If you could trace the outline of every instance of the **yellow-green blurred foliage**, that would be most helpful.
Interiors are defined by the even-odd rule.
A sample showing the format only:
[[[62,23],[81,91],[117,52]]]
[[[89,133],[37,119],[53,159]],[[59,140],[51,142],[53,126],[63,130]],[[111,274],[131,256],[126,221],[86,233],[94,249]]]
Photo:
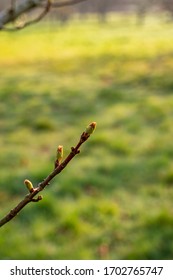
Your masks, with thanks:
[[[103,25],[92,19],[80,22],[76,20],[64,26],[59,26],[54,23],[36,25],[20,32],[0,34],[0,207],[1,218],[28,193],[23,183],[26,178],[32,181],[34,185],[43,180],[54,167],[57,145],[64,145],[64,156],[70,151],[70,147],[76,143],[81,133],[91,121],[97,121],[97,129],[88,141],[83,145],[81,153],[69,165],[51,184],[43,193],[44,199],[40,202],[27,205],[15,219],[0,229],[0,259],[160,259],[173,259],[173,253],[173,88],[173,25],[154,18],[148,18],[144,26],[137,26],[134,17],[114,17]]]

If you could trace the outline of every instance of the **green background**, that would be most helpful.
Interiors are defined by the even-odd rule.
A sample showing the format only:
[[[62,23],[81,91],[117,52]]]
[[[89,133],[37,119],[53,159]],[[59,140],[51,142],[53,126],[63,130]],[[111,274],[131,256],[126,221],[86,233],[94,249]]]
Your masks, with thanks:
[[[63,144],[65,156],[69,153],[71,146],[75,145],[86,126],[92,121],[97,121],[97,128],[93,135],[81,148],[81,152],[51,184],[43,193],[44,198],[41,202],[28,204],[16,218],[0,229],[0,259],[173,259],[173,251],[173,130],[173,25],[157,18],[148,17],[144,25],[137,25],[134,16],[114,16],[102,25],[94,18],[83,21],[75,20],[63,26],[51,22],[39,24],[17,32],[1,32],[0,37],[0,166],[0,212],[1,218],[28,193],[22,181],[29,178],[35,186],[46,177],[53,169],[57,146]]]

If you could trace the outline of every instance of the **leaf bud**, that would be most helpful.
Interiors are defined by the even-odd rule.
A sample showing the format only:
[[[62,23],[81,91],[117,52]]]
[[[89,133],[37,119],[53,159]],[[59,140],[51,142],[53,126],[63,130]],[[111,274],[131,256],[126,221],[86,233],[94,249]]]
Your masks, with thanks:
[[[57,159],[59,162],[59,164],[62,160],[63,156],[63,146],[59,145],[57,149]]]
[[[96,127],[97,123],[95,122],[91,122],[93,123],[90,123],[87,127],[85,131],[85,134],[91,135],[94,131]]]
[[[63,146],[61,145],[59,145],[57,149],[56,159],[55,164],[55,168],[59,166],[60,162],[62,161],[63,155]]]
[[[24,182],[25,186],[26,186],[30,193],[32,193],[34,190],[32,183],[27,179],[25,179]]]

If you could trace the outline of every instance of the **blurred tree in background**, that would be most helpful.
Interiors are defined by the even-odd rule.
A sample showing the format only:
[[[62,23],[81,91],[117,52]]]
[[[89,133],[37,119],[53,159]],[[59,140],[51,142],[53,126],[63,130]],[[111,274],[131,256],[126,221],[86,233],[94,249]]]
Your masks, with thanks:
[[[64,23],[74,16],[72,15],[78,14],[83,17],[89,14],[97,14],[100,21],[106,21],[106,15],[112,12],[121,12],[132,13],[136,12],[138,20],[138,23],[142,23],[145,17],[146,13],[154,13],[162,11],[167,13],[171,19],[173,16],[173,0],[143,0],[106,0],[108,1],[102,0],[92,0],[84,1],[80,1],[84,3],[80,3],[75,6],[70,6],[64,7],[57,9],[53,7],[53,3],[49,15],[49,19],[52,19],[60,21]],[[10,6],[11,3],[21,3],[22,1],[18,0],[14,1],[6,0],[1,0],[0,7],[0,11]],[[57,3],[62,3],[67,1],[57,1]],[[42,1],[45,3],[47,1]]]
[[[171,19],[173,19],[173,0],[160,0],[162,9],[167,12]]]

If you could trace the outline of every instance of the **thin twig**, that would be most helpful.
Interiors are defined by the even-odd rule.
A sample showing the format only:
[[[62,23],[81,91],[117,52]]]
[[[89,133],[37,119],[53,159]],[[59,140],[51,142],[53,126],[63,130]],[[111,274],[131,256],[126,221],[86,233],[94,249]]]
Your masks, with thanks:
[[[54,7],[58,8],[67,6],[77,4],[81,2],[88,1],[86,0],[68,0],[64,1],[58,2],[53,2],[52,5],[52,7]],[[40,4],[40,6],[42,6],[45,4]]]
[[[95,122],[92,122],[82,134],[76,146],[71,148],[71,152],[69,154],[62,163],[57,166],[44,180],[37,185],[37,187],[32,189],[17,206],[12,209],[5,217],[0,220],[0,227],[1,227],[8,222],[14,218],[28,203],[33,202],[37,202],[41,200],[42,200],[42,196],[34,197],[39,193],[47,186],[49,185],[51,180],[60,173],[62,172],[62,171],[68,164],[80,151],[79,149],[82,144],[88,139],[93,131],[94,131],[96,124]]]
[[[50,10],[51,6],[52,5],[51,0],[47,0],[47,1],[46,5],[44,9],[41,13],[42,14],[40,14],[34,19],[30,21],[24,23],[24,25],[20,28],[23,28],[27,26],[31,25],[38,22],[45,17]]]
[[[3,30],[10,31],[15,31],[21,29],[22,29],[28,26],[36,23],[43,19],[47,14],[50,10],[52,2],[51,4],[51,0],[47,0],[46,6],[45,6],[43,11],[34,19],[24,23],[22,25],[11,27],[13,28],[9,28],[3,27]],[[12,8],[12,12],[14,11]]]
[[[44,0],[25,0],[17,5],[16,0],[11,0],[11,7],[7,9],[0,12],[0,30],[11,31],[15,31],[23,28],[27,26],[35,23],[39,21],[50,11],[50,7],[60,8],[60,7],[72,5],[77,4],[81,2],[88,1],[86,0],[66,0],[64,1],[51,3],[51,0],[46,0],[46,4]],[[27,22],[20,27],[8,28],[4,26],[9,23],[14,21],[15,19],[19,18],[19,16],[32,10],[39,7],[45,8],[44,9],[44,11],[35,19],[28,22]]]

